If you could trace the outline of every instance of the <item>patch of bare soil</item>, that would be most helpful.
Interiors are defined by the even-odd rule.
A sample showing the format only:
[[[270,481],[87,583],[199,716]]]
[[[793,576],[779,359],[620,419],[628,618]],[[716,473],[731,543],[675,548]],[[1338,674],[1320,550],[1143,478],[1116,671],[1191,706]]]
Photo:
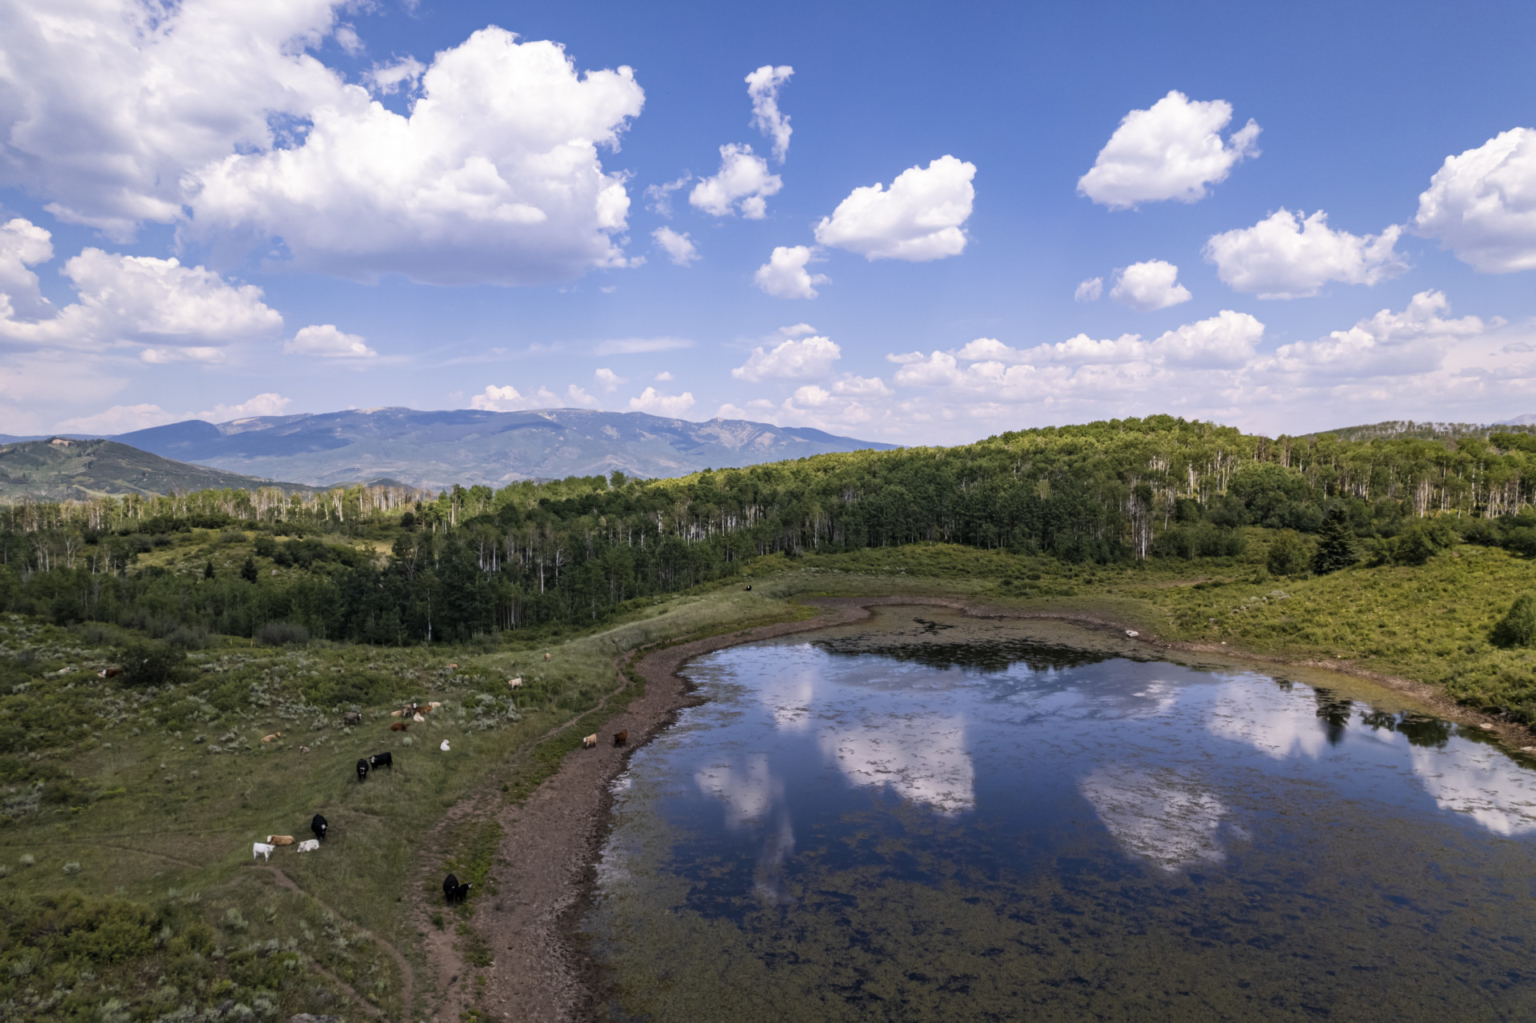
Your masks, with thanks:
[[[559,771],[521,804],[507,806],[494,789],[456,806],[443,826],[452,826],[470,815],[494,814],[504,830],[491,878],[498,895],[477,903],[472,924],[489,945],[494,962],[486,968],[468,967],[450,929],[425,928],[428,958],[438,977],[433,1021],[457,1023],[468,1009],[490,1019],[561,1023],[604,1016],[599,979],[578,935],[580,919],[595,882],[595,869],[610,809],[610,783],[623,770],[629,754],[674,720],[678,711],[697,701],[679,670],[688,660],[726,647],[810,631],[857,633],[876,607],[903,605],[949,607],[973,622],[942,637],[944,641],[979,641],[1029,620],[1029,638],[1133,656],[1199,655],[1200,660],[1257,661],[1352,674],[1403,693],[1451,720],[1475,720],[1468,712],[1420,683],[1357,669],[1343,662],[1295,662],[1276,657],[1252,657],[1230,648],[1161,641],[1144,633],[1131,636],[1125,624],[1087,614],[1043,612],[970,605],[959,599],[896,596],[875,598],[822,598],[805,601],[823,610],[816,618],[747,629],[657,650],[635,665],[646,681],[646,692],[604,726],[596,748],[579,750],[567,756]],[[1520,740],[1505,722],[1494,726],[1508,740]],[[612,737],[627,730],[628,742],[620,748]],[[933,630],[907,627],[916,639]]]

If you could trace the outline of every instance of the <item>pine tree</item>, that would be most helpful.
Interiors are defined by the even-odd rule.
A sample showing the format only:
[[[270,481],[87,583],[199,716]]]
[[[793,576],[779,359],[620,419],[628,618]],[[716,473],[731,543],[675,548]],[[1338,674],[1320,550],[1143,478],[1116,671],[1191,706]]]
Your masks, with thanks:
[[[214,579],[216,574],[211,559],[206,562],[203,577],[205,579]]]
[[[1360,560],[1360,552],[1346,510],[1337,506],[1329,511],[1319,532],[1319,539],[1313,559],[1313,571],[1321,575],[1352,566]]]
[[[243,579],[254,584],[259,576],[259,571],[252,557],[248,556],[243,565],[240,574]]]

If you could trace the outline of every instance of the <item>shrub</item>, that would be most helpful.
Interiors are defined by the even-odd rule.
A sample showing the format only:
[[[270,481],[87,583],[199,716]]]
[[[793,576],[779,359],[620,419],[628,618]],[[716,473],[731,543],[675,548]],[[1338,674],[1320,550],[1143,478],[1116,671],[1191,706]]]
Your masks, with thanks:
[[[261,645],[272,646],[299,645],[308,642],[310,637],[307,629],[301,624],[285,622],[268,622],[256,631],[255,638]]]
[[[1311,561],[1311,553],[1306,544],[1293,534],[1283,533],[1270,544],[1266,559],[1266,567],[1269,573],[1276,576],[1295,577],[1307,574]]]
[[[1496,645],[1504,647],[1528,647],[1536,644],[1536,596],[1526,594],[1517,598],[1507,615],[1496,625],[1491,638]]]
[[[122,649],[119,658],[123,672],[122,679],[125,684],[140,686],[160,685],[176,681],[180,676],[185,664],[185,651],[163,643],[149,642],[136,642]]]
[[[1506,549],[1526,557],[1536,557],[1536,529],[1528,526],[1520,526],[1506,530],[1502,544]]]

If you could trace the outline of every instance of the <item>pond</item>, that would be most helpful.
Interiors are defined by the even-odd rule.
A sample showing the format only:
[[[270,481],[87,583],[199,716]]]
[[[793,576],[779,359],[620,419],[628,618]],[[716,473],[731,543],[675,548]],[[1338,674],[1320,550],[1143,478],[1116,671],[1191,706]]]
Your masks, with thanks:
[[[727,649],[692,662],[686,670],[706,700],[634,757],[614,786],[614,813],[584,929],[604,980],[610,1019],[657,1021],[1387,1019],[1536,1020],[1536,773],[1476,731],[1426,715],[1388,692],[1333,677],[1144,659],[1129,642],[1000,624],[982,635],[954,614],[909,607],[881,610],[872,626]]]

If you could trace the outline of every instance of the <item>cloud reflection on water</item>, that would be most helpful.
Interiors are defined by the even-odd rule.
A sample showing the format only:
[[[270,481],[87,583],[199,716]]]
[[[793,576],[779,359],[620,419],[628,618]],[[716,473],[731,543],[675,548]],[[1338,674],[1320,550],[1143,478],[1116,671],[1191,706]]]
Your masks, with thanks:
[[[1227,856],[1219,841],[1219,831],[1228,810],[1215,794],[1171,770],[1152,771],[1123,765],[1099,768],[1081,780],[1079,788],[1115,839],[1127,853],[1143,857],[1168,872],[1201,862],[1219,863]]]
[[[1441,808],[1465,814],[1490,831],[1507,837],[1536,830],[1536,779],[1496,748],[1460,740],[1442,749],[1411,747],[1412,766],[1430,795]]]
[[[867,718],[866,723],[850,729],[824,731],[818,739],[822,752],[857,786],[888,786],[904,799],[950,814],[975,808],[975,771],[967,747],[964,715],[914,714],[901,715],[890,714]]]
[[[1295,754],[1315,758],[1328,747],[1327,733],[1314,708],[1291,693],[1245,678],[1219,686],[1207,726],[1212,735],[1247,743],[1270,757],[1284,759]]]

